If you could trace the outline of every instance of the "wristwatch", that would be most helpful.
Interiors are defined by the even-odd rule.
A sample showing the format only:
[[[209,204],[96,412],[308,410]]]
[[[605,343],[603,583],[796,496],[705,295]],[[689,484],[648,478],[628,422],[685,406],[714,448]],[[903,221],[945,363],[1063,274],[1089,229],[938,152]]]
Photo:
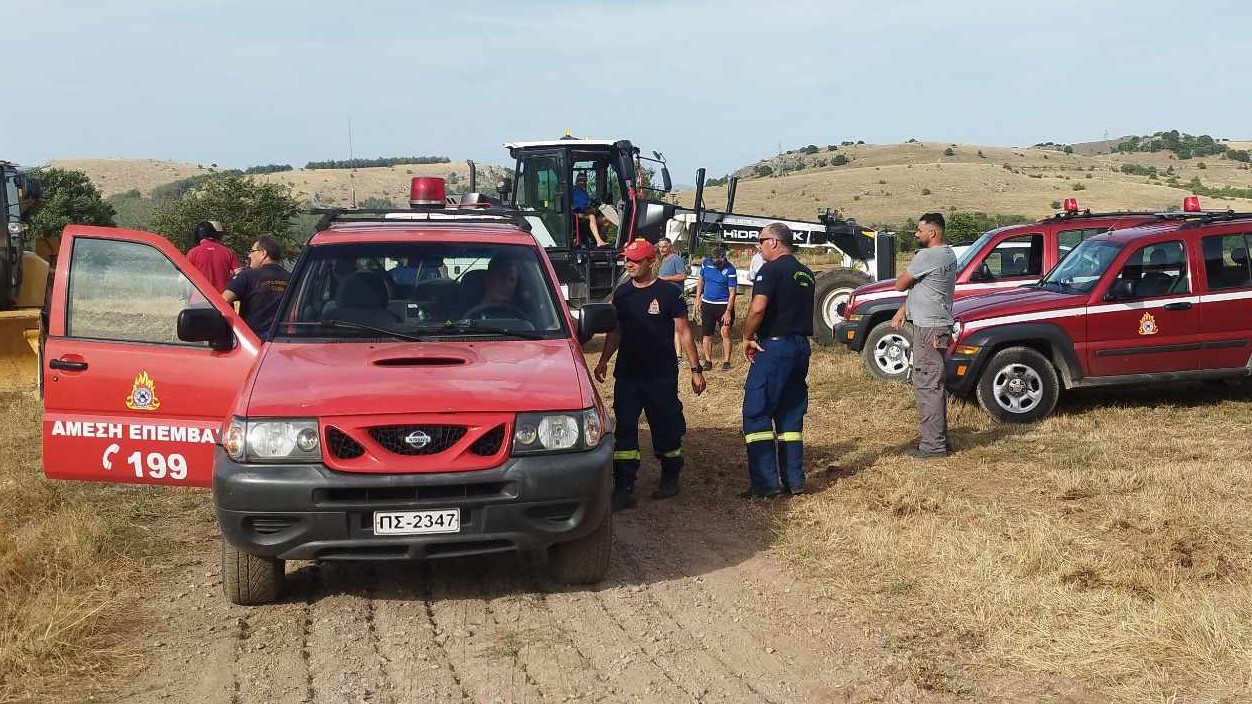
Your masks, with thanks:
[[[690,370],[692,374],[703,374],[703,369],[699,367],[690,367]]]

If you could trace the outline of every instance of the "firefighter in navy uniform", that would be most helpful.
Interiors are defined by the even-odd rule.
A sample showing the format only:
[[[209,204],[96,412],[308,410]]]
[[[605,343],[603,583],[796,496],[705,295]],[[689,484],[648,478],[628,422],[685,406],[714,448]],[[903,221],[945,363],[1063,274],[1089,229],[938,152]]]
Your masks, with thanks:
[[[758,241],[764,261],[753,282],[751,303],[743,331],[743,354],[750,364],[742,409],[743,427],[748,459],[749,488],[740,495],[745,498],[774,498],[784,489],[794,495],[805,490],[802,435],[803,421],[808,405],[807,376],[811,351],[809,338],[812,334],[815,281],[813,273],[793,256],[793,233],[784,223],[773,223],[762,229]]]
[[[679,367],[673,343],[676,332],[686,357],[694,365],[698,359],[680,289],[656,278],[656,250],[647,240],[634,240],[623,250],[629,279],[615,290],[612,301],[617,313],[617,326],[607,336],[594,375],[599,383],[605,382],[609,360],[617,353],[613,402],[615,418],[613,511],[636,505],[634,490],[641,459],[638,441],[638,422],[641,411],[646,413],[651,432],[653,449],[661,465],[661,480],[652,495],[654,499],[670,498],[678,493],[680,473],[683,467],[682,440],[686,427],[678,391]],[[705,381],[699,366],[691,366],[691,387],[697,395],[704,391]]]

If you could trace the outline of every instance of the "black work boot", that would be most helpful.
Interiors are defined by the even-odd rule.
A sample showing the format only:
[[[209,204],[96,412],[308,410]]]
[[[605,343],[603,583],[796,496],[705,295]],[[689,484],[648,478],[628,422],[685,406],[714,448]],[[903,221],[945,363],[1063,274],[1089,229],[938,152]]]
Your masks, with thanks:
[[[634,507],[638,504],[635,495],[633,486],[616,486],[613,491],[611,498],[611,510],[615,512]]]
[[[651,497],[654,499],[664,499],[676,496],[679,492],[679,473],[675,472],[669,473],[663,472],[659,483],[656,489],[652,492]]]

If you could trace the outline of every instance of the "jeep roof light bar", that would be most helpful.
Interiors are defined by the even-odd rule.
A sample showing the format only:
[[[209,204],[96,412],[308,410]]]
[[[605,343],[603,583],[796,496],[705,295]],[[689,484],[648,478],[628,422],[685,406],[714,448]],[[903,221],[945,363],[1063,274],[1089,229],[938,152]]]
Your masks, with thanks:
[[[487,208],[474,206],[465,208],[448,208],[435,210],[387,209],[313,208],[309,213],[321,216],[315,226],[315,232],[322,231],[337,223],[366,223],[402,225],[416,221],[444,224],[483,224],[510,225],[527,232],[531,232],[531,224],[516,210],[509,208]]]

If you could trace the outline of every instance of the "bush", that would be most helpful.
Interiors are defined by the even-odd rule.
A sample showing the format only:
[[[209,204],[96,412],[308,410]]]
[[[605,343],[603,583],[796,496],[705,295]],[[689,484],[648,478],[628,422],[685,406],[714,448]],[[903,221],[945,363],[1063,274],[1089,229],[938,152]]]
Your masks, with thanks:
[[[773,175],[774,169],[767,164],[757,164],[753,169],[753,174],[758,177],[765,177]]]
[[[1066,154],[1073,154],[1074,150],[1072,146],[1068,145],[1067,145],[1063,148],[1063,152]]]
[[[274,173],[284,172],[293,170],[292,166],[288,164],[269,164],[267,165],[262,165],[249,167],[242,172],[246,175],[250,175]]]
[[[918,140],[914,138],[911,138],[907,140],[906,143],[916,143],[919,141]]]
[[[921,192],[921,195],[926,196],[931,195],[932,191],[928,188],[923,188]]]
[[[944,149],[943,156],[951,157],[955,155],[955,154],[954,150],[950,147]]]
[[[42,184],[43,194],[42,202],[29,221],[33,236],[42,238],[55,237],[69,224],[79,224],[109,226],[115,225],[116,211],[110,204],[102,199],[99,191],[84,172],[50,167],[34,171]]]
[[[1086,187],[1080,183],[1073,183],[1070,188],[1074,191],[1080,191],[1085,190]]]
[[[816,145],[810,144],[803,149],[802,152],[807,155],[817,154],[820,150]]]
[[[986,158],[982,150],[980,150],[977,152],[977,156],[980,158]]]
[[[953,244],[957,244],[971,242],[988,230],[999,227],[1027,222],[1031,219],[1021,215],[991,215],[978,211],[953,212],[947,217],[946,234],[946,239]]]
[[[219,220],[225,228],[224,243],[241,254],[262,234],[276,237],[283,246],[286,255],[291,256],[306,240],[309,232],[296,232],[294,227],[300,208],[287,186],[281,184],[261,183],[241,175],[212,176],[178,198],[158,205],[152,217],[152,225],[157,231],[184,250],[192,245],[192,233],[195,223],[204,220]]]
[[[832,145],[827,145],[827,151],[830,152],[837,151],[839,145],[835,145],[831,144]]]
[[[1129,175],[1150,176],[1154,176],[1158,173],[1156,167],[1143,165],[1127,163],[1121,166],[1121,172]]]
[[[1205,163],[1203,162],[1198,162],[1196,166],[1197,169],[1204,170],[1207,168]]]
[[[841,166],[849,163],[850,159],[846,155],[842,154],[837,154],[831,162],[832,166]]]
[[[1054,210],[1060,210],[1063,206],[1062,202],[1058,200],[1051,201],[1050,207]]]

